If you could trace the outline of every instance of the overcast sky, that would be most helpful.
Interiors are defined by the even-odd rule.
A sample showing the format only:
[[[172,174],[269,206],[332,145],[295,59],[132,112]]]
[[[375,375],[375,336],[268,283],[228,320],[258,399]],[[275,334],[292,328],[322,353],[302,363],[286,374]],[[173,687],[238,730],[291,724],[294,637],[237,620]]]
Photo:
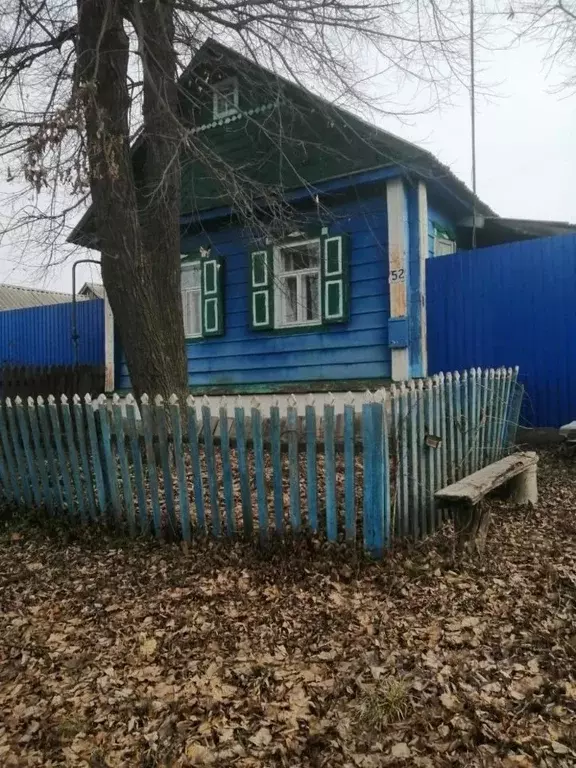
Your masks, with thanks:
[[[480,96],[477,105],[477,171],[479,196],[499,214],[510,217],[576,221],[576,196],[573,185],[576,177],[576,95],[554,93],[554,84],[560,79],[557,71],[548,76],[542,61],[542,51],[533,44],[525,43],[515,49],[483,55],[482,81],[492,84],[490,97]],[[468,93],[464,89],[452,102],[433,113],[414,116],[408,123],[389,118],[377,120],[383,127],[428,149],[467,183],[471,184],[470,122]],[[54,267],[40,283],[31,268],[22,266],[21,248],[7,244],[0,247],[0,281],[16,284],[34,285],[68,291],[71,287],[71,264]],[[80,281],[99,278],[94,268],[84,267],[78,271]],[[0,206],[4,205],[9,188],[4,183],[0,187]]]

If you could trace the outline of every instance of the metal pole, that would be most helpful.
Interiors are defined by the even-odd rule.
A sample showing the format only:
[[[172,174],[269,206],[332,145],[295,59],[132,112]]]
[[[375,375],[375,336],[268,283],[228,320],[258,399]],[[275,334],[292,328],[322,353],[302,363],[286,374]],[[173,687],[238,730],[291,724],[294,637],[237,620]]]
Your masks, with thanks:
[[[72,335],[73,347],[74,369],[74,377],[77,378],[77,374],[79,361],[79,337],[77,325],[77,318],[76,283],[76,268],[79,264],[88,263],[92,263],[101,266],[101,262],[94,259],[79,259],[73,263],[72,270]]]
[[[476,190],[477,186],[476,181],[476,126],[475,103],[475,55],[474,36],[475,32],[474,25],[475,21],[474,16],[474,0],[470,0],[470,89],[471,99],[470,103],[471,115],[471,139],[472,161],[472,189],[474,197],[473,202],[472,243],[472,249],[476,249]]]

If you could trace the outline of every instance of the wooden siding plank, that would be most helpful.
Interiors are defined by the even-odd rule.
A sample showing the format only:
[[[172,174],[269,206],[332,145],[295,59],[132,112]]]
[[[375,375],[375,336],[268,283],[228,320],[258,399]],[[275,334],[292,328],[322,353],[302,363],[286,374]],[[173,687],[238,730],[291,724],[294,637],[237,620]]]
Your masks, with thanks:
[[[308,524],[310,528],[314,533],[318,533],[318,500],[317,477],[317,442],[316,413],[312,396],[305,408],[306,450],[307,505],[307,512]]]
[[[209,400],[205,398],[202,408],[202,431],[204,444],[208,482],[210,505],[212,520],[212,530],[215,537],[220,536],[222,530],[218,500],[218,488],[215,463],[214,444],[212,432],[211,410],[209,404]]]
[[[471,418],[469,392],[469,379],[468,372],[466,369],[462,375],[461,384],[462,382],[462,392],[461,396],[462,400],[463,426],[462,438],[463,450],[463,466],[462,470],[463,474],[471,474],[472,470],[471,453],[470,449],[471,437]]]
[[[268,513],[266,499],[266,487],[264,471],[264,454],[261,411],[259,405],[256,403],[251,409],[251,420],[254,451],[254,467],[259,529],[259,537],[261,541],[265,541],[268,536]]]
[[[338,537],[338,532],[336,502],[335,452],[334,438],[335,414],[333,403],[326,403],[324,407],[324,446],[325,466],[324,470],[325,476],[326,529],[329,542],[336,542]]]
[[[172,395],[169,400],[169,406],[173,439],[174,456],[176,468],[180,514],[181,535],[184,542],[189,542],[191,538],[190,527],[190,517],[186,469],[184,461],[184,450],[182,438],[182,413],[176,396]]]
[[[428,530],[429,534],[434,534],[436,529],[434,492],[436,488],[436,455],[437,449],[431,447],[425,443],[424,448],[424,453],[426,465],[426,494],[425,498]],[[434,434],[434,399],[433,383],[431,379],[426,379],[424,389],[424,410],[425,430],[426,434]]]
[[[409,505],[409,431],[409,418],[408,391],[404,382],[402,382],[398,391],[399,399],[399,466],[397,472],[397,482],[401,490],[399,511],[401,523],[400,528],[401,535],[405,537],[410,534]]]
[[[344,488],[345,498],[344,502],[345,510],[345,532],[347,541],[353,543],[356,539],[356,519],[355,496],[355,409],[353,403],[351,402],[344,405]]]
[[[139,437],[138,429],[136,421],[136,411],[134,397],[130,395],[126,397],[126,418],[131,454],[131,463],[133,468],[138,504],[138,512],[140,532],[143,534],[147,533],[149,529],[144,475]]]
[[[417,394],[416,404],[417,410],[417,431],[416,435],[417,449],[417,480],[420,489],[419,494],[419,536],[424,537],[428,535],[430,531],[428,522],[427,507],[428,503],[427,490],[427,460],[425,440],[426,433],[425,412],[425,400],[424,383],[422,379],[418,379],[416,392]]]
[[[177,530],[177,524],[175,510],[173,486],[170,456],[170,448],[167,438],[166,422],[167,414],[165,407],[164,400],[159,394],[154,398],[154,411],[156,432],[158,436],[158,450],[160,457],[160,463],[163,479],[164,501],[167,517],[166,521],[169,527],[170,535],[174,536]]]
[[[409,472],[410,482],[408,500],[410,505],[411,515],[410,523],[412,536],[417,539],[420,529],[420,513],[421,493],[418,469],[419,448],[418,439],[418,392],[414,380],[408,382],[408,403],[409,425]]]
[[[375,537],[374,530],[375,484],[374,478],[375,466],[373,445],[374,441],[374,423],[372,407],[372,401],[362,404],[362,421],[363,477],[363,540],[364,550],[368,552],[372,551]]]
[[[16,416],[16,422],[17,432],[15,436],[18,442],[22,444],[27,467],[27,476],[30,486],[34,503],[36,506],[40,506],[41,502],[40,486],[33,454],[31,449],[30,440],[30,435],[22,401],[20,397],[16,397],[13,406]]]
[[[400,473],[400,409],[399,394],[395,384],[393,382],[390,389],[391,425],[392,446],[394,446],[394,454],[393,458],[396,466],[396,472],[395,495],[392,501],[392,517],[394,534],[398,536],[401,535],[401,525],[402,491],[401,482],[399,481]]]
[[[270,407],[270,430],[271,452],[273,479],[273,490],[275,521],[275,530],[277,535],[281,535],[284,531],[282,477],[281,450],[280,417],[280,412],[277,404]]]
[[[298,459],[298,428],[297,411],[296,406],[292,405],[287,408],[288,457],[289,481],[290,521],[293,532],[299,532],[301,525],[300,493]]]
[[[155,433],[153,412],[147,395],[142,395],[140,405],[146,454],[148,478],[150,493],[150,498],[152,509],[152,520],[155,534],[157,538],[161,538],[162,534],[159,495],[158,476],[156,462],[156,456],[154,448],[154,435]]]
[[[454,480],[458,480],[465,474],[464,465],[464,441],[463,437],[464,425],[463,383],[459,372],[455,372],[454,377],[455,411],[454,415],[455,421],[455,469]]]
[[[86,394],[84,399],[85,401],[85,414],[88,431],[89,444],[96,487],[96,497],[100,514],[104,516],[107,509],[106,487],[101,457],[100,446],[97,433],[94,406],[90,395]],[[39,400],[39,414],[41,417],[44,410],[44,405],[40,411],[40,397]],[[60,492],[59,485],[57,490]]]
[[[116,449],[120,464],[122,491],[124,505],[127,515],[130,535],[134,536],[136,532],[135,519],[135,513],[129,465],[126,453],[125,438],[122,409],[120,403],[119,397],[114,395],[112,403],[112,420],[114,433],[116,437]]]
[[[232,477],[230,454],[230,438],[228,420],[228,412],[225,398],[222,398],[221,404],[219,410],[219,424],[220,446],[222,461],[223,490],[226,519],[227,533],[230,537],[235,534],[236,528],[234,514],[234,495]]]
[[[196,510],[196,517],[198,529],[201,534],[206,534],[206,521],[204,503],[202,473],[200,458],[197,417],[194,398],[190,395],[187,400],[188,445],[190,453],[193,477],[194,499]]]
[[[239,473],[244,536],[251,536],[253,531],[252,507],[250,490],[246,440],[245,413],[239,399],[239,403],[235,408],[235,421],[238,471]]]
[[[66,395],[61,395],[61,410],[65,433],[67,452],[69,457],[71,474],[76,496],[76,503],[82,523],[86,523],[86,510],[81,479],[78,459],[69,404]]]
[[[5,403],[6,407],[7,425],[12,447],[14,452],[16,469],[22,488],[24,501],[27,506],[32,506],[33,502],[33,494],[23,452],[21,447],[18,429],[16,423],[13,405],[10,398],[6,398]],[[68,512],[72,515],[72,507],[69,503]],[[59,452],[59,461],[63,463],[61,456],[64,452]],[[60,439],[59,427],[58,423],[58,439]],[[73,494],[70,494],[70,500]],[[66,478],[68,478],[67,471]]]
[[[54,495],[51,488],[47,465],[47,461],[42,443],[38,420],[38,416],[33,398],[29,397],[27,401],[29,418],[31,429],[34,448],[35,458],[39,468],[42,490],[43,501],[50,512],[54,513]],[[3,461],[3,468],[2,472],[5,491],[8,491],[7,497],[15,501],[10,488],[9,466]]]
[[[7,407],[6,400],[0,404],[0,437],[2,444],[3,452],[8,469],[14,502],[19,506],[24,499],[19,478],[17,464],[9,436],[7,418]],[[59,483],[59,478],[52,454],[52,461],[49,466],[51,470],[54,483]],[[57,500],[61,510],[63,507],[61,492]],[[45,418],[44,410],[44,406],[42,403],[42,412]],[[47,428],[48,440],[50,432]]]
[[[72,409],[78,442],[81,466],[86,492],[89,516],[94,522],[97,518],[97,513],[92,474],[90,467],[90,454],[85,425],[84,411],[80,397],[74,394]]]
[[[105,395],[101,395],[98,399],[98,412],[100,427],[100,443],[103,451],[104,457],[105,480],[112,509],[116,524],[120,524],[121,520],[121,507],[118,489],[116,465],[112,444],[111,431],[107,400]],[[53,417],[53,411],[51,411],[51,417]]]

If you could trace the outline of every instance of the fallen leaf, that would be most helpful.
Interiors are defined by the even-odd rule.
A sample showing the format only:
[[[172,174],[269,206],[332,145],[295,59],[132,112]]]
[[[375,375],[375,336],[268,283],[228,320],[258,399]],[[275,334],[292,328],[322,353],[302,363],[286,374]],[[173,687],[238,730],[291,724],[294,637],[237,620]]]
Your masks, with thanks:
[[[513,682],[513,689],[524,695],[536,692],[544,685],[544,679],[542,675],[536,674],[538,675],[529,676],[522,678]]]
[[[193,765],[208,765],[214,762],[215,756],[203,745],[195,743],[191,743],[186,748],[186,755]]]
[[[392,746],[391,751],[391,756],[398,758],[411,758],[411,751],[409,747],[405,742],[401,742],[396,744]]]
[[[553,741],[551,744],[553,750],[555,754],[563,755],[564,754],[568,754],[570,750],[567,746],[557,741]]]
[[[250,741],[256,746],[260,747],[264,747],[268,745],[272,740],[272,736],[268,728],[262,727],[254,734],[254,736],[250,737]]]
[[[440,700],[443,706],[447,709],[451,711],[456,712],[461,709],[461,705],[458,699],[453,695],[449,693],[445,693],[440,696]]]
[[[146,638],[141,641],[140,648],[140,654],[146,657],[150,657],[154,655],[156,651],[157,647],[157,642],[155,638]]]

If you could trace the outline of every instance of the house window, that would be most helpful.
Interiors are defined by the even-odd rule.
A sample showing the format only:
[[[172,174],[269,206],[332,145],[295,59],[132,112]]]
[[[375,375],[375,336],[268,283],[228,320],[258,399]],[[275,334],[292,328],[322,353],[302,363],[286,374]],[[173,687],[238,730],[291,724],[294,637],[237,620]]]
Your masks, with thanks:
[[[327,226],[320,228],[319,238],[303,239],[274,245],[268,244],[250,253],[250,273],[251,295],[250,302],[251,326],[254,331],[263,331],[275,329],[286,330],[347,322],[349,315],[349,236],[344,233],[329,233]]]
[[[274,290],[275,328],[320,324],[321,320],[320,307],[321,261],[321,246],[320,239],[279,246],[275,253],[275,285]]]
[[[455,253],[457,249],[456,243],[451,239],[436,234],[434,241],[434,255],[437,256],[449,255]]]
[[[202,300],[201,277],[201,263],[198,261],[183,265],[181,273],[181,290],[184,324],[184,330],[186,338],[196,338],[202,336]]]
[[[198,339],[224,335],[223,278],[223,262],[218,254],[212,255],[210,249],[200,248],[200,259],[196,255],[190,260],[182,261],[181,272],[181,293],[183,313],[184,332],[187,339]],[[184,258],[189,259],[192,254],[187,254]]]
[[[220,119],[234,115],[238,112],[239,95],[238,90],[238,84],[236,78],[229,78],[214,85],[213,98],[213,119]]]

